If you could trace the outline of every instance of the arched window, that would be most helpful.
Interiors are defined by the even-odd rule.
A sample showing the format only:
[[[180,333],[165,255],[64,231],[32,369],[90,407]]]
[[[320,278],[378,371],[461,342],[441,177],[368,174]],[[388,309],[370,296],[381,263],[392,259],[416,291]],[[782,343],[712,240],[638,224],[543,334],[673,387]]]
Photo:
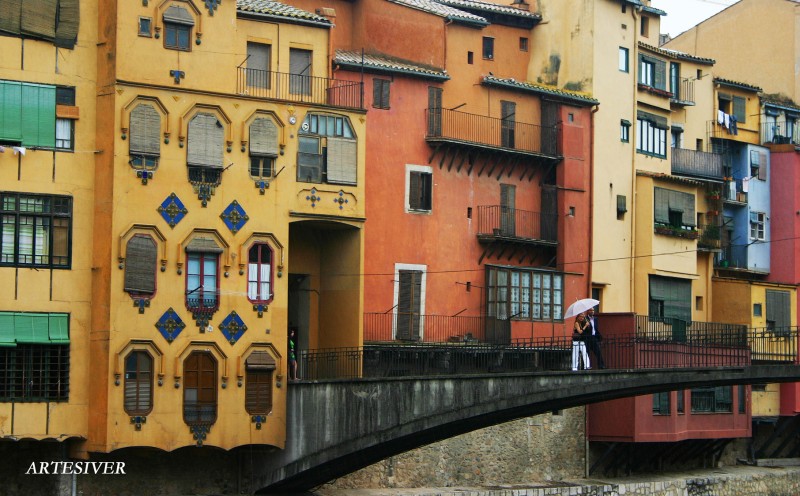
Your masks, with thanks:
[[[129,150],[131,167],[138,168],[154,169],[158,164],[160,153],[160,148],[161,116],[153,105],[143,103],[136,106],[130,113],[130,131]]]
[[[264,303],[272,299],[271,285],[272,277],[272,251],[268,245],[264,243],[256,243],[251,246],[248,253],[248,299],[252,302]]]
[[[127,414],[132,415],[147,415],[152,409],[153,371],[153,359],[150,354],[145,351],[132,351],[125,359],[124,402],[124,409]]]
[[[184,376],[184,420],[187,424],[212,423],[216,421],[217,415],[217,362],[211,353],[203,351],[194,351],[185,359],[183,368]]]
[[[156,291],[157,255],[157,246],[155,242],[150,236],[136,234],[127,241],[126,250],[124,285],[124,290],[134,296],[152,296]]]
[[[273,177],[275,170],[274,164],[278,154],[278,128],[275,124],[272,119],[264,117],[255,118],[249,128],[250,152],[250,176],[256,179],[267,178]]]
[[[218,185],[223,167],[223,150],[225,139],[224,134],[225,130],[223,125],[213,113],[200,112],[195,115],[188,124],[188,142],[187,161],[190,181],[195,182],[214,183]]]
[[[186,247],[187,257],[186,284],[186,305],[189,310],[194,311],[205,309],[217,309],[219,302],[219,255],[223,251],[212,238],[195,237]]]
[[[274,371],[276,367],[276,363],[273,357],[267,351],[255,351],[246,359],[245,407],[248,414],[255,415],[264,415],[268,413],[272,410],[272,380]]]

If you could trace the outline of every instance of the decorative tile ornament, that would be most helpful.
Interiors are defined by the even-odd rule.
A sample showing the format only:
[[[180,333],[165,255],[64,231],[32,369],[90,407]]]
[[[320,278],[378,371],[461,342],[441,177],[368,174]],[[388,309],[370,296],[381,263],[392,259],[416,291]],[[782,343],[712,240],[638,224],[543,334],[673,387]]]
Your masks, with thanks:
[[[237,201],[235,199],[223,212],[220,216],[228,228],[235,234],[246,224],[249,219],[249,217]]]
[[[189,426],[190,433],[192,433],[198,447],[202,447],[203,443],[206,439],[207,435],[210,431],[211,424],[205,423],[199,423],[197,424],[193,424]]]
[[[186,326],[178,314],[170,307],[161,317],[155,325],[164,338],[170,343],[177,337]]]
[[[204,0],[204,3],[209,12],[209,15],[212,16],[214,15],[214,12],[221,3],[221,0]]]
[[[263,423],[265,423],[267,419],[266,415],[255,415],[251,417],[251,422],[256,424],[255,426],[257,430],[261,429]]]
[[[150,299],[140,298],[138,299],[134,299],[133,302],[133,306],[138,308],[139,313],[142,314],[145,312],[145,308],[149,307],[150,305]]]
[[[344,204],[346,204],[350,202],[344,196],[345,194],[343,190],[338,191],[338,196],[333,199],[334,203],[338,203],[339,207],[340,210],[344,208]]]
[[[306,196],[306,200],[310,201],[312,207],[315,207],[316,203],[320,201],[321,201],[321,197],[317,195],[317,190],[314,188],[312,188],[309,195]]]
[[[239,315],[233,310],[223,321],[219,326],[220,329],[227,340],[233,345],[238,341],[247,329],[247,327]]]
[[[146,424],[147,417],[145,416],[131,416],[130,419],[130,423],[135,425],[135,429],[138,431],[141,430],[142,424]]]
[[[188,212],[184,205],[175,193],[171,193],[162,203],[157,209],[157,210],[172,229],[185,217]]]

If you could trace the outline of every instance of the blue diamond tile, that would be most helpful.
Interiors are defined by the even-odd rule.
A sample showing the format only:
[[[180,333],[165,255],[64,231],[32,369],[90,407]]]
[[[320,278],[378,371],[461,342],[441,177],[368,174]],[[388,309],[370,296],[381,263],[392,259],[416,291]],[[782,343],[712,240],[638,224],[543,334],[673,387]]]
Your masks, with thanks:
[[[171,193],[162,203],[157,209],[157,210],[165,221],[173,228],[185,217],[188,212],[184,205],[175,193]]]
[[[247,327],[239,315],[233,310],[223,321],[219,326],[220,329],[225,337],[231,344],[235,344],[241,337],[247,329]]]
[[[235,199],[223,212],[220,216],[226,225],[234,234],[240,230],[245,225],[249,219],[249,217],[241,206]]]
[[[177,337],[186,326],[178,314],[170,307],[160,318],[155,325],[164,338],[170,343]]]

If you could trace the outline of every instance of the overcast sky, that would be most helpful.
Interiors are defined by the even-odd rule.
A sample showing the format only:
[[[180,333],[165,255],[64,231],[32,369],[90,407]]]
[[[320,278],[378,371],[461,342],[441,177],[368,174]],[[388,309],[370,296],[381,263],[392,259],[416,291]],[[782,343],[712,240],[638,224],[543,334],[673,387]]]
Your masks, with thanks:
[[[651,6],[664,11],[668,14],[661,17],[661,33],[668,33],[674,37],[738,1],[739,0],[651,0]]]

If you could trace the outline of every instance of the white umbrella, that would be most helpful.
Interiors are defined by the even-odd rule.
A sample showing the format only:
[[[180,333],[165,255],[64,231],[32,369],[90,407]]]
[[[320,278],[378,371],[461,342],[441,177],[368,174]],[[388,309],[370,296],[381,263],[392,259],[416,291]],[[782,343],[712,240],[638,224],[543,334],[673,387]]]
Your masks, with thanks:
[[[564,319],[572,317],[584,312],[591,308],[595,307],[600,303],[599,300],[594,299],[590,298],[585,298],[577,301],[570,305],[566,311],[563,317]]]

